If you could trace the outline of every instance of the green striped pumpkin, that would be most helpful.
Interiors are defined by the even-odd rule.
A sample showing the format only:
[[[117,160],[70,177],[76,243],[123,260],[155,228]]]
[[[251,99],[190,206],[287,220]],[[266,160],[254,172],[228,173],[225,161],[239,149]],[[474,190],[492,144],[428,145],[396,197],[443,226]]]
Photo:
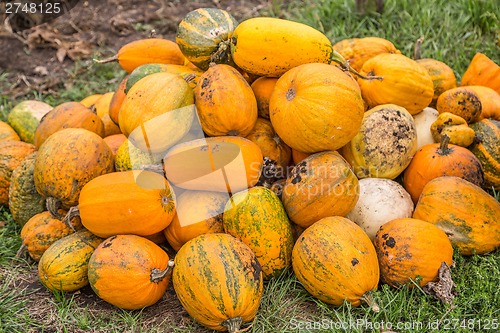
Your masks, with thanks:
[[[500,122],[495,120],[483,119],[483,120],[470,124],[470,126],[475,132],[475,139],[473,144],[469,148],[472,152],[480,161],[484,171],[485,185],[488,188],[494,187],[498,191],[500,188]]]
[[[103,239],[96,236],[87,230],[82,230],[55,241],[45,252],[40,259],[38,267],[40,280],[49,290],[69,292],[78,290],[88,284],[88,263],[91,256],[94,251]]]
[[[230,42],[234,30],[238,23],[233,16],[224,10],[213,8],[200,8],[188,13],[179,24],[176,37],[176,41],[185,57],[192,63],[199,68],[203,70],[207,70],[211,62],[220,63],[232,64],[230,48]]]
[[[223,224],[226,232],[238,238],[248,245],[256,255],[262,268],[264,275],[264,279],[269,279],[278,275],[291,264],[291,256],[293,245],[293,237],[292,228],[283,206],[277,195],[270,189],[261,186],[257,186],[234,194],[227,203],[225,209],[223,216]]]
[[[7,119],[8,124],[16,131],[22,141],[29,143],[34,143],[34,136],[36,129],[44,115],[53,109],[49,104],[40,101],[32,100],[25,100],[16,105],[9,113]]]

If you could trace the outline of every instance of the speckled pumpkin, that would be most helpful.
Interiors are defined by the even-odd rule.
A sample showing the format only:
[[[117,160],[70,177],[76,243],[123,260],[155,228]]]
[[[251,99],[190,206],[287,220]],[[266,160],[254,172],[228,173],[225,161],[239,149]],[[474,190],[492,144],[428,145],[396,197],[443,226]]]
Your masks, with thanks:
[[[179,251],[175,257],[175,266],[172,278],[174,289],[179,300],[186,311],[200,324],[211,329],[233,333],[238,332],[242,324],[250,322],[254,319],[260,304],[263,290],[263,277],[260,265],[255,255],[247,245],[238,239],[228,234],[218,233],[201,235],[187,242]]]
[[[500,190],[500,123],[493,120],[484,119],[469,125],[475,132],[475,138],[473,144],[468,148],[480,161],[484,171],[485,184],[488,188],[493,186],[496,190]]]
[[[283,187],[282,200],[287,213],[290,219],[297,224],[303,227],[308,227],[322,218],[330,216],[343,216],[353,209],[357,201],[359,194],[359,187],[358,180],[352,171],[345,159],[336,152],[329,151],[314,154],[304,159],[293,168]]]
[[[432,123],[430,128],[433,139],[436,142],[441,142],[441,141],[445,135],[449,137],[449,143],[463,147],[467,147],[472,144],[474,140],[475,134],[474,130],[468,126],[467,122],[461,117],[454,114],[447,112],[445,112],[440,114],[436,120]]]
[[[169,284],[172,267],[169,262],[169,256],[157,245],[143,237],[132,235],[119,235],[108,238],[96,248],[89,260],[88,267],[88,277],[90,285],[94,291],[100,298],[113,305],[125,310],[137,310],[155,304],[164,294]]]
[[[8,123],[1,121],[0,122],[0,140],[14,140],[19,141],[21,140],[17,133],[16,132]]]
[[[92,254],[97,247],[103,240],[86,230],[81,230],[60,239],[55,242],[45,251],[40,259],[38,266],[38,272],[40,281],[50,290],[57,291],[71,292],[80,289],[88,284],[88,262]]]
[[[452,266],[453,252],[453,248],[446,234],[440,229],[434,225],[418,219],[410,218],[400,218],[388,222],[381,226],[374,239],[374,243],[378,258],[380,267],[380,273],[382,282],[386,283],[393,287],[399,287],[403,285],[414,286],[410,281],[418,281],[419,286],[424,286],[428,283],[437,279],[440,266],[444,261],[448,266]]]
[[[116,171],[120,171],[137,170],[141,168],[146,165],[160,165],[165,153],[159,153],[145,152],[138,148],[133,145],[127,138],[119,147],[116,153],[115,158],[115,167]]]
[[[426,69],[430,76],[432,80],[434,88],[434,94],[432,99],[431,106],[435,106],[438,98],[444,91],[451,89],[456,88],[457,82],[453,69],[443,62],[435,59],[427,58],[416,60],[418,64],[422,66]]]
[[[370,239],[360,227],[353,222],[343,217],[336,216],[323,218],[307,229],[299,236],[294,246],[292,254],[292,263],[295,274],[306,290],[321,301],[338,306],[342,305],[346,301],[357,307],[363,300],[371,305],[370,292],[377,288],[379,280],[379,266],[375,249]]]
[[[31,100],[26,100],[15,105],[13,109],[9,113],[7,119],[8,124],[16,131],[22,141],[33,144],[34,140],[35,132],[43,116],[54,108],[50,105],[41,101]]]
[[[225,232],[230,234],[241,240],[250,247],[255,254],[262,268],[264,279],[270,279],[277,276],[291,264],[291,254],[293,246],[293,235],[291,225],[284,208],[280,200],[274,192],[267,188],[260,186],[255,187],[234,194],[226,204],[223,216]]]
[[[457,247],[460,253],[464,255],[481,254],[493,251],[500,246],[500,203],[479,187],[461,178],[452,176],[442,176],[429,181],[423,190],[415,209],[413,217],[434,224],[447,234],[453,245]]]
[[[194,89],[198,82],[199,78],[203,71],[196,69],[190,68],[183,65],[161,64],[146,64],[138,67],[131,73],[129,78],[126,83],[125,91],[123,92],[127,93],[136,82],[148,75],[160,72],[166,72],[179,75],[188,82],[189,86]]]

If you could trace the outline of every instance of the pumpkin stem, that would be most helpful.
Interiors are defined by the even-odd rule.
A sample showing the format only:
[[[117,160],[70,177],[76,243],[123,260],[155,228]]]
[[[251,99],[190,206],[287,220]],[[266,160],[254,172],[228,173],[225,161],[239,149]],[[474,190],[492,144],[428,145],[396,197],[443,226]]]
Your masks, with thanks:
[[[66,215],[63,220],[63,221],[71,230],[76,231],[76,230],[72,224],[71,221],[73,218],[81,216],[79,211],[78,206],[73,206],[75,207],[71,207]]]
[[[332,50],[330,61],[339,64],[344,71],[348,71],[353,74],[362,79],[367,80],[382,80],[383,78],[384,77],[376,76],[366,76],[361,74],[350,66],[349,63],[341,54],[334,50]]]
[[[448,155],[450,151],[448,145],[450,141],[450,137],[446,134],[443,134],[441,138],[440,145],[438,150],[438,154],[441,155]]]
[[[161,282],[164,278],[171,274],[172,271],[174,266],[174,260],[171,258],[168,262],[167,268],[163,271],[156,268],[151,269],[150,280],[152,282],[157,283]]]
[[[185,77],[184,76],[184,80],[188,83],[189,83],[194,80],[197,76],[197,75],[193,73],[191,74],[190,74]]]
[[[64,217],[63,215],[59,213],[59,209],[60,209],[62,204],[60,200],[53,197],[48,197],[46,200],[46,207],[47,209],[54,218],[62,220]]]
[[[24,255],[25,252],[26,254],[27,246],[24,242],[20,247],[18,251],[16,253],[15,258],[19,258]]]
[[[417,39],[415,44],[414,51],[413,59],[416,60],[422,59],[421,58],[421,46],[424,40],[424,36],[422,35],[421,37]]]
[[[100,64],[107,63],[111,62],[116,61],[118,60],[118,56],[117,54],[113,56],[108,58],[99,60],[100,59],[93,59],[93,61]]]
[[[373,311],[377,313],[380,312],[380,308],[379,306],[374,300],[372,296],[372,293],[369,291],[370,292],[366,292],[360,299],[368,305],[371,309]]]
[[[230,63],[231,61],[231,55],[230,48],[231,42],[232,41],[228,40],[227,41],[223,41],[219,43],[218,47],[216,52],[211,55],[210,63]]]
[[[221,323],[221,325],[227,328],[229,333],[237,333],[240,329],[241,326],[243,322],[243,319],[240,317],[234,317],[236,318],[231,318],[226,320]]]

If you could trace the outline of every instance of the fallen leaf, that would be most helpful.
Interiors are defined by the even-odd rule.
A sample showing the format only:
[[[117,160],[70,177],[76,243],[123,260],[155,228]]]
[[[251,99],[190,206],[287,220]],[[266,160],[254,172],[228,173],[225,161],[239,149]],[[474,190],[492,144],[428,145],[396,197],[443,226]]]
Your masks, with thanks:
[[[438,282],[430,282],[426,284],[423,288],[424,291],[438,299],[442,302],[448,304],[452,304],[454,299],[457,294],[455,290],[456,285],[452,279],[451,274],[450,267],[443,261],[438,272]]]

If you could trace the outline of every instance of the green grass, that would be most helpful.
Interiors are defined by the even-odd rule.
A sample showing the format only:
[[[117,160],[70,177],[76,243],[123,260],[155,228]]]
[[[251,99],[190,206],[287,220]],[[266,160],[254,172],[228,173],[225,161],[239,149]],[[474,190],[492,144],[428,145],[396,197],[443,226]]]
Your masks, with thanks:
[[[391,331],[386,324],[381,331],[378,326],[383,322],[393,324],[392,332],[496,332],[492,320],[500,321],[500,250],[491,254],[467,258],[454,254],[455,267],[451,270],[457,293],[453,307],[441,303],[418,288],[394,290],[383,284],[374,296],[382,311],[375,313],[365,306],[353,308],[348,304],[338,307],[327,305],[310,296],[290,272],[266,284],[264,294],[258,314],[249,332],[372,332]],[[498,1],[465,0],[449,1],[440,0],[432,1],[386,0],[384,14],[372,13],[362,16],[356,14],[353,0],[324,0],[300,2],[273,0],[266,13],[306,23],[321,30],[334,42],[351,37],[377,36],[389,39],[406,55],[412,56],[414,43],[421,35],[425,36],[421,55],[444,61],[453,68],[459,80],[476,51],[484,53],[500,64],[500,51],[497,40],[500,29],[498,21],[500,10]],[[0,245],[0,333],[23,332],[210,332],[196,323],[184,312],[171,287],[160,303],[140,311],[126,311],[117,309],[96,298],[88,287],[77,293],[51,293],[37,283],[35,262],[14,257],[21,243],[19,235],[20,229],[5,208],[0,208]],[[89,60],[76,63],[69,71],[69,79],[52,95],[43,95],[33,92],[23,98],[39,99],[54,105],[67,101],[80,100],[89,95],[114,90],[125,73],[115,64],[96,64]],[[11,107],[21,100],[14,100],[3,94],[0,98],[0,119],[4,120]],[[433,330],[426,327],[430,322],[433,326],[440,322],[440,329]],[[0,85],[5,85],[7,74],[0,74]],[[398,329],[395,325],[399,322],[413,327]],[[500,201],[500,193],[492,191],[493,195]],[[347,325],[348,329],[336,329],[341,324]],[[490,330],[485,329],[484,324],[490,324]]]

